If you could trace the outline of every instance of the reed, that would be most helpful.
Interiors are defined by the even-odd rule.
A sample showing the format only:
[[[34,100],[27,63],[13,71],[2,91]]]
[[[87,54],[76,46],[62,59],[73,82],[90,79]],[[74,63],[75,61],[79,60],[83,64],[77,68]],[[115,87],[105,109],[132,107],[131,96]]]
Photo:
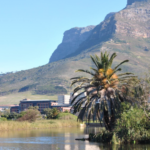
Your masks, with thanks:
[[[78,126],[81,125],[75,120],[38,120],[34,122],[27,122],[11,121],[1,121],[0,124],[0,131],[19,130],[23,130],[38,129],[59,128]]]

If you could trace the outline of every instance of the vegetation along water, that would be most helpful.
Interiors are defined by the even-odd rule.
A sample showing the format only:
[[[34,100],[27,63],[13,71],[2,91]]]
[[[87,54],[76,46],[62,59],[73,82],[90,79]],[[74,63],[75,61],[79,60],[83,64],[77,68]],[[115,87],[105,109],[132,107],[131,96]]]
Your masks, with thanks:
[[[115,144],[128,143],[150,143],[150,110],[148,100],[149,100],[150,82],[150,78],[149,73],[145,74],[145,78],[139,78],[134,74],[129,72],[123,73],[120,66],[123,64],[128,62],[128,60],[123,61],[117,65],[112,67],[113,60],[117,56],[115,52],[111,55],[106,52],[101,52],[100,57],[96,55],[91,57],[92,63],[93,61],[93,66],[88,70],[80,69],[76,72],[82,72],[87,74],[91,76],[81,76],[72,78],[72,85],[76,84],[76,88],[74,88],[74,93],[74,98],[72,102],[74,110],[74,113],[79,112],[78,120],[84,121],[91,122],[99,121],[99,125],[106,128],[95,134],[91,133],[89,136],[89,141],[96,141],[102,143],[111,143]],[[86,93],[84,97],[81,97],[82,93]],[[75,95],[78,91],[78,95]]]

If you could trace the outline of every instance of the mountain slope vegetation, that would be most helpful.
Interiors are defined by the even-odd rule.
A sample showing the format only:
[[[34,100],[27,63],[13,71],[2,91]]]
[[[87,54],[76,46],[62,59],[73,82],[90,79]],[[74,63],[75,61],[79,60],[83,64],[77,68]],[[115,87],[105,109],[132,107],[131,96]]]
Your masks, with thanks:
[[[107,17],[103,22],[94,27],[90,30],[90,34],[78,45],[76,49],[66,56],[62,57],[58,61],[52,62],[42,66],[28,70],[21,71],[0,76],[0,95],[2,96],[6,96],[12,93],[25,92],[30,91],[34,94],[38,93],[47,87],[52,87],[54,92],[50,91],[42,94],[50,95],[70,93],[72,89],[70,87],[70,78],[82,74],[78,73],[75,73],[75,70],[80,69],[86,69],[93,65],[90,59],[90,55],[94,55],[95,54],[100,55],[100,52],[106,51],[110,53],[117,52],[117,57],[113,65],[117,64],[123,60],[129,59],[129,63],[122,66],[124,72],[133,72],[137,75],[140,76],[149,68],[150,64],[150,16],[150,5],[149,1],[141,0],[128,0],[128,5],[122,10]],[[63,89],[62,92],[58,91],[57,93],[57,89]],[[63,53],[65,48],[63,47]],[[58,50],[61,51],[61,49]],[[1,96],[0,100],[1,101]]]

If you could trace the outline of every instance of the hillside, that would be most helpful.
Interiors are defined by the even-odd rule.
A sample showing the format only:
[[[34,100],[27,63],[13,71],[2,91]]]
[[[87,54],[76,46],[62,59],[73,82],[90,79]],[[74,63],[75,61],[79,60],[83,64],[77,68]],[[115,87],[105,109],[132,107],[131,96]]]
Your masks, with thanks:
[[[77,28],[74,30],[79,30],[77,37],[70,41],[70,47],[73,47],[73,45],[78,38],[81,39],[75,44],[77,44],[76,48],[69,51],[69,53],[65,54],[65,48],[67,52],[68,51],[67,47],[63,46],[58,47],[54,53],[58,50],[58,54],[62,49],[62,53],[60,58],[58,58],[58,61],[53,60],[48,64],[35,68],[28,70],[22,71],[15,73],[11,73],[6,75],[0,76],[0,85],[1,83],[0,91],[0,95],[6,97],[11,93],[17,93],[30,91],[34,94],[47,95],[55,95],[63,93],[71,92],[70,85],[70,78],[79,75],[79,74],[74,71],[80,68],[88,69],[88,67],[92,65],[90,59],[90,55],[98,54],[99,55],[101,51],[107,51],[111,53],[116,52],[118,56],[114,63],[114,65],[125,59],[129,59],[130,63],[123,65],[123,71],[128,71],[133,72],[137,75],[142,75],[148,68],[150,64],[150,14],[150,4],[149,0],[128,0],[127,5],[124,9],[116,13],[112,13],[102,22],[96,26],[91,26],[87,33],[90,33],[86,37],[82,38],[82,34],[80,34],[82,30],[87,28]],[[74,32],[70,35],[74,34]],[[1,96],[0,99],[1,102]]]

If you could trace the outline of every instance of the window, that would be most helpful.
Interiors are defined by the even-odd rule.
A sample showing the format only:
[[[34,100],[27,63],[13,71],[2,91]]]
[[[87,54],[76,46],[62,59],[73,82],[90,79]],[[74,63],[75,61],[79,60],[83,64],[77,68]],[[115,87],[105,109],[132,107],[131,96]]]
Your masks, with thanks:
[[[49,108],[49,103],[38,103],[37,106],[39,107],[39,111],[41,111],[46,108]]]

